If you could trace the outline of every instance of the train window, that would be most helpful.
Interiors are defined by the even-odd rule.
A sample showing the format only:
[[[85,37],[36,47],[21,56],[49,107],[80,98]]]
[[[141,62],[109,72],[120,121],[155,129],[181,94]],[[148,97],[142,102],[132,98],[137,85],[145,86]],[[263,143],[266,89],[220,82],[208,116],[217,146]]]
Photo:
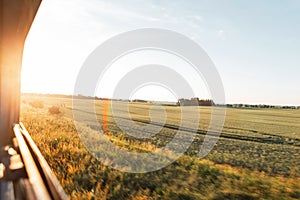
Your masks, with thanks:
[[[0,2],[2,13],[1,29],[0,108],[1,119],[0,124],[1,147],[0,162],[1,199],[18,195],[28,198],[33,196],[51,199],[273,199],[300,199],[300,106],[299,85],[300,3],[296,1],[277,2],[269,1],[225,1],[128,1],[80,0],[9,1],[4,0]],[[34,189],[22,193],[20,187]]]

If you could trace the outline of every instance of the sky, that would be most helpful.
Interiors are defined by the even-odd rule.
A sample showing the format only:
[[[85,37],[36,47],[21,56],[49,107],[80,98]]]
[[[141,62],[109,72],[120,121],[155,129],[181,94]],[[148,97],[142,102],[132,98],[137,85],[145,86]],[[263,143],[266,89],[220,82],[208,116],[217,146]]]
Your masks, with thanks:
[[[188,1],[178,0],[169,1],[163,0],[158,1],[150,0],[145,1],[133,0],[113,0],[109,1],[101,0],[43,0],[27,38],[24,51],[22,70],[22,92],[66,94],[72,94],[77,75],[84,62],[93,50],[102,43],[112,37],[121,33],[141,28],[162,28],[178,32],[192,39],[204,49],[214,63],[222,80],[226,97],[226,103],[239,103],[285,105],[300,105],[300,25],[300,0],[270,0],[262,1],[258,0],[246,1],[230,0],[226,1],[204,0],[192,0]],[[143,98],[153,100],[172,100],[179,98],[164,88],[144,86],[132,94],[132,98]],[[159,56],[154,53],[143,52],[143,56],[137,54],[130,59],[115,64],[115,77],[122,77],[120,70],[121,64],[126,65],[140,64],[145,60],[156,60],[155,62],[166,62],[168,55]],[[202,82],[196,93],[201,98],[209,98],[209,92]],[[97,94],[98,96],[109,97],[114,88],[107,87]],[[169,64],[173,63],[179,58],[174,58]],[[188,74],[187,79],[192,79]]]

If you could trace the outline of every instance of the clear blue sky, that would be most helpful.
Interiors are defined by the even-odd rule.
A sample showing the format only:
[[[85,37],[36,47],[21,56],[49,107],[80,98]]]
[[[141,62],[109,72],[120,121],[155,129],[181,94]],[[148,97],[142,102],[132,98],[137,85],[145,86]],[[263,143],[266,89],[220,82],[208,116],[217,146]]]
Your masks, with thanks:
[[[232,0],[224,1],[202,0],[188,1],[164,1],[114,0],[110,1],[94,0],[44,0],[27,39],[23,63],[22,86],[22,92],[55,93],[72,94],[77,74],[82,64],[92,50],[107,39],[121,32],[147,27],[164,28],[176,31],[190,37],[203,47],[216,65],[224,84],[227,103],[254,103],[300,105],[300,0],[289,0],[283,1],[277,0],[259,1],[261,0],[243,1]]]

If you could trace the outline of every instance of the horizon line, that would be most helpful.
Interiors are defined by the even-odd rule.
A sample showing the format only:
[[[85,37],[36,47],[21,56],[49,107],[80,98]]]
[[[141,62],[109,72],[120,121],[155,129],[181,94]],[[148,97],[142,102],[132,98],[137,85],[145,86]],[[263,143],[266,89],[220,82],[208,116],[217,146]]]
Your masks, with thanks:
[[[54,93],[44,93],[26,92],[21,92],[21,95],[43,95],[56,96],[54,95],[63,96],[81,96],[89,98],[109,99],[118,100],[131,100],[129,99],[115,99],[106,97],[94,96],[88,96],[80,94],[75,95],[73,94]],[[240,103],[231,102],[227,102],[224,104],[215,104],[218,105],[239,105],[262,106],[264,105],[269,106],[275,106],[286,107],[284,106],[293,107],[300,107],[300,104],[296,105],[297,104],[278,104],[260,103],[244,103],[238,102]],[[160,100],[160,101],[144,99],[132,99],[135,100],[144,100],[150,102],[166,102],[175,103],[179,101]],[[191,97],[194,98],[199,98],[199,100],[213,100],[211,99],[205,98],[203,99],[199,97]],[[192,99],[190,98],[183,98],[186,99]],[[179,99],[181,99],[180,97]]]

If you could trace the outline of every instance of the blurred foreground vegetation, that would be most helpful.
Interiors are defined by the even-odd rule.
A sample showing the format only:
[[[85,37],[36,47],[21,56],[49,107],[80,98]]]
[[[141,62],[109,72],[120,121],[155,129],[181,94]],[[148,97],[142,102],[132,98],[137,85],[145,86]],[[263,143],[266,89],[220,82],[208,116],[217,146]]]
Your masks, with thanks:
[[[211,153],[204,159],[198,159],[197,154],[197,149],[204,136],[197,137],[189,150],[175,162],[167,167],[155,172],[140,174],[125,173],[106,167],[90,154],[79,138],[72,119],[71,99],[65,99],[43,98],[43,106],[34,99],[28,97],[22,100],[22,120],[31,135],[71,199],[184,199],[300,199],[300,150],[299,143],[300,133],[299,120],[300,114],[299,110],[272,111],[264,110],[252,111],[233,109],[227,111],[227,117],[224,129],[224,133]],[[108,126],[110,131],[108,135],[115,144],[130,151],[145,151],[157,148],[165,144],[172,135],[172,129],[166,128],[152,142],[146,141],[136,141],[125,135],[117,128],[112,119],[109,118]],[[132,109],[134,114],[131,118],[142,121],[145,115],[139,116],[144,110],[145,105],[133,104]],[[199,129],[208,129],[209,110],[201,110],[203,116]],[[177,121],[172,118],[176,112],[176,108],[167,108],[172,115],[166,123],[175,126]],[[49,108],[54,107],[60,110],[51,114]],[[99,114],[101,111],[102,104],[99,100]],[[93,126],[86,124],[92,130]]]

